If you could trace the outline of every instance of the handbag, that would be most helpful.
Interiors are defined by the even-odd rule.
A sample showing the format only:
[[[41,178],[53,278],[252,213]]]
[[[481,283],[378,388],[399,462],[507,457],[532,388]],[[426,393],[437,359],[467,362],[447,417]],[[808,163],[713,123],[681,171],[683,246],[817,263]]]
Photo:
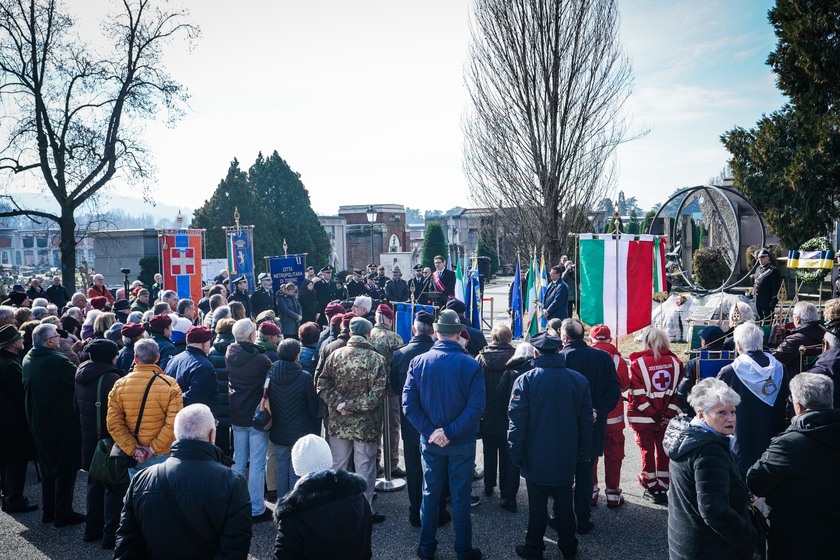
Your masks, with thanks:
[[[270,378],[267,376],[264,384],[263,393],[258,406],[255,411],[252,420],[253,427],[258,430],[266,432],[270,430],[273,422],[268,398],[269,390]]]
[[[88,477],[107,484],[120,485],[129,483],[128,469],[118,466],[115,459],[110,456],[115,443],[112,438],[101,438],[102,430],[102,421],[101,417],[102,401],[101,389],[104,377],[104,373],[99,379],[97,386],[97,400],[95,404],[97,419],[97,442],[88,472]]]
[[[114,458],[116,465],[127,469],[135,467],[137,463],[136,459],[132,456],[127,455],[115,442],[111,450],[110,457]],[[153,383],[157,377],[157,373],[154,373],[148,384],[143,397],[136,425],[133,434],[135,440],[137,440],[143,414],[149,393]]]
[[[768,535],[769,537],[770,527],[767,519],[759,507],[753,503],[748,504],[748,511],[751,522],[756,531],[756,548],[753,558],[766,559],[766,550]]]

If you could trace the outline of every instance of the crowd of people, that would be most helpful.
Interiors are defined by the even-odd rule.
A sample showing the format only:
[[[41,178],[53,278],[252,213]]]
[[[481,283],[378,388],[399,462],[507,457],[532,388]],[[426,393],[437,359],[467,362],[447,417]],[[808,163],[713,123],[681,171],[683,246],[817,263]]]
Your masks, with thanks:
[[[838,522],[829,477],[840,465],[840,416],[833,384],[840,362],[840,301],[825,304],[826,325],[819,324],[815,306],[801,301],[794,308],[795,326],[772,353],[764,350],[762,330],[750,320],[749,307],[739,311],[746,321],[727,333],[710,326],[701,336],[710,348],[732,346],[738,357],[715,376],[701,379],[696,360],[685,365],[671,350],[666,332],[653,327],[644,334],[644,350],[622,357],[606,324],[586,328],[574,315],[574,299],[562,277],[573,265],[552,267],[547,331],[514,345],[510,327],[496,324],[488,339],[465,318],[466,306],[450,294],[455,274],[436,256],[434,272],[416,271],[421,288],[406,288],[397,269],[386,279],[383,266],[347,280],[347,294],[337,291],[330,266],[274,293],[270,276],[259,275],[260,288],[249,294],[246,279],[220,274],[197,303],[162,288],[159,277],[151,287],[136,284],[112,293],[98,274],[87,291],[69,294],[55,277],[49,294],[36,282],[14,287],[0,307],[0,403],[8,443],[0,450],[2,511],[14,515],[39,509],[25,494],[28,461],[36,460],[41,481],[41,521],[60,527],[84,523],[83,539],[115,551],[115,557],[168,558],[195,554],[247,558],[253,524],[275,520],[275,558],[371,558],[372,525],[386,520],[373,506],[377,477],[406,478],[409,524],[420,528],[417,557],[434,558],[438,526],[453,523],[455,555],[461,560],[483,557],[473,544],[470,509],[483,499],[472,494],[472,482],[482,477],[485,497],[499,492],[501,508],[515,515],[521,478],[526,481],[528,533],[510,552],[524,558],[543,558],[547,527],[554,529],[563,558],[576,557],[579,535],[595,531],[591,510],[601,499],[597,465],[603,456],[604,504],[614,510],[626,504],[620,483],[627,423],[642,455],[638,480],[646,500],[669,509],[668,539],[671,558],[749,558],[758,550],[773,558],[828,558],[826,530]],[[90,471],[100,442],[109,438],[128,471],[124,479],[103,481],[87,476],[85,514],[72,509],[78,470]],[[417,312],[409,341],[395,333],[393,303],[418,291],[442,302],[439,313]],[[801,342],[819,328],[823,352],[810,371],[801,372]],[[755,515],[766,515],[771,527],[765,546],[755,528]],[[477,438],[482,439],[484,473],[476,468]],[[178,539],[159,539],[177,530]],[[797,363],[785,361],[795,351]]]

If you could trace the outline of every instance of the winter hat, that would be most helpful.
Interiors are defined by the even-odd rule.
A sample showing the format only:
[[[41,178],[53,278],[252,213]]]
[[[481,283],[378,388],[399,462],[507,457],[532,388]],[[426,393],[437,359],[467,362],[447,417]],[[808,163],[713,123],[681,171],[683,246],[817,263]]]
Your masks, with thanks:
[[[294,445],[291,452],[291,457],[294,473],[300,477],[303,477],[311,473],[328,470],[332,469],[333,461],[332,454],[328,443],[322,438],[315,435],[309,434],[300,438]]]
[[[266,336],[276,336],[281,334],[280,328],[275,324],[271,322],[264,322],[259,325],[259,332]]]
[[[610,330],[607,325],[600,324],[592,327],[589,335],[591,340],[594,340],[600,342],[609,342],[612,338]]]
[[[142,324],[136,323],[128,323],[121,328],[121,333],[125,338],[133,339],[143,334],[144,330]]]
[[[364,335],[368,333],[372,330],[373,326],[370,321],[362,317],[355,317],[350,321],[349,326],[351,334],[356,335]]]
[[[91,360],[95,362],[110,362],[119,354],[119,348],[115,342],[105,339],[98,339],[89,343],[83,350],[89,355]]]
[[[103,296],[95,296],[89,300],[91,307],[98,310],[103,310],[107,303],[107,299]]]
[[[14,291],[9,294],[9,299],[14,306],[22,306],[23,302],[27,300],[27,294],[20,292]]]
[[[118,322],[113,324],[105,334],[105,336],[107,339],[118,343],[122,338],[122,334],[121,331],[124,326],[122,322]]]
[[[377,307],[376,312],[381,314],[390,320],[394,320],[394,312],[392,308],[388,304],[382,303]]]
[[[453,310],[460,315],[466,313],[467,309],[465,303],[455,298],[451,298],[453,299],[449,299],[445,305],[445,309]]]
[[[346,310],[340,303],[336,302],[330,302],[326,307],[324,312],[327,317],[332,317],[337,314],[343,314]]]
[[[149,321],[149,325],[150,329],[161,333],[167,328],[171,326],[172,320],[168,314],[160,314],[152,317]]]
[[[434,323],[434,318],[433,314],[424,310],[422,310],[417,312],[415,316],[415,321],[416,321],[432,326]]]
[[[120,299],[115,301],[113,308],[116,311],[120,311],[129,310],[131,306],[129,300],[125,299]]]
[[[208,328],[201,326],[193,326],[186,332],[186,341],[188,344],[199,343],[203,343],[209,341],[213,338],[213,332]]]
[[[21,335],[17,328],[13,325],[5,324],[0,327],[0,349],[4,348],[10,344],[21,338]]]
[[[457,312],[450,309],[441,310],[438,320],[438,322],[434,323],[434,328],[436,332],[447,333],[459,333],[466,328],[465,326],[460,323]]]

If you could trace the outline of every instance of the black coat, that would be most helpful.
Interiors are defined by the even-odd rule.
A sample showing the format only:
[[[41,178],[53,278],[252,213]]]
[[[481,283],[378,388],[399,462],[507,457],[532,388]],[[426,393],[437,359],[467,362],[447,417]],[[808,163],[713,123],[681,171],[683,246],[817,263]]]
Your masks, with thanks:
[[[507,363],[512,357],[516,349],[511,344],[498,344],[494,343],[482,349],[477,358],[478,362],[481,364],[485,383],[486,407],[481,419],[481,433],[486,434],[490,428],[489,419],[493,413],[491,409],[494,405],[492,399],[501,378],[506,369]],[[504,409],[506,417],[507,403]]]
[[[278,560],[331,560],[339,558],[346,560],[369,560],[372,556],[371,540],[372,534],[371,509],[364,495],[366,483],[362,477],[342,470],[336,471],[329,470],[313,473],[302,479],[277,507],[275,513],[278,529],[273,557]]]
[[[548,319],[565,319],[568,314],[569,289],[566,283],[561,278],[556,281],[549,283],[544,298],[544,311],[548,313]]]
[[[231,470],[227,465],[229,461],[219,448],[207,442],[192,440],[178,440],[172,446],[172,456],[163,463],[143,470],[132,480],[126,495],[117,536],[115,559],[225,558],[247,560],[252,534],[251,505],[245,479]],[[169,507],[161,482],[165,464],[169,474],[168,479],[175,499],[205,544],[196,542],[186,530],[177,514]]]
[[[272,291],[264,289],[260,286],[251,294],[250,301],[251,307],[254,317],[256,317],[265,310],[273,309],[273,303],[274,295]]]
[[[577,463],[582,458],[589,458],[593,427],[592,406],[588,382],[584,376],[566,367],[565,357],[561,354],[548,354],[534,359],[534,368],[519,377],[514,384],[508,412],[510,420],[508,435],[511,461],[528,481],[545,486],[563,486],[572,484]]]
[[[0,465],[6,465],[23,463],[35,458],[35,449],[33,439],[28,426],[24,404],[24,389],[22,381],[22,370],[20,356],[3,349],[0,353],[0,438],[4,442],[0,447]]]
[[[592,434],[592,443],[590,451],[593,458],[603,454],[607,415],[617,404],[621,394],[614,363],[607,352],[591,347],[582,341],[572,341],[560,352],[565,358],[567,367],[580,373],[589,381],[592,406],[597,412],[597,417]]]
[[[391,302],[405,302],[409,300],[410,294],[408,283],[400,277],[399,279],[393,278],[385,282],[384,289],[386,299]]]
[[[251,427],[253,415],[260,402],[266,377],[268,372],[272,365],[270,359],[263,354],[261,348],[252,343],[243,341],[234,343],[229,346],[225,358],[225,364],[228,376],[228,389],[231,424],[237,427]]]
[[[242,303],[245,309],[246,318],[251,318],[252,314],[251,301],[248,292],[243,292],[234,286],[232,292],[227,299],[229,303],[235,301]]]
[[[205,353],[199,348],[187,346],[184,352],[177,355],[168,364],[165,373],[175,379],[183,392],[183,407],[198,403],[207,405],[215,413],[218,407],[219,399],[215,369]]]
[[[66,289],[63,285],[52,285],[46,289],[46,297],[50,303],[55,304],[58,308],[60,310],[66,306],[70,299],[69,295]]]
[[[162,370],[165,370],[170,360],[180,352],[178,350],[169,338],[160,333],[152,333],[151,337],[158,345],[160,356],[159,360],[157,364]]]
[[[231,426],[228,387],[228,377],[225,362],[225,354],[229,345],[235,341],[231,333],[217,334],[212,347],[208,354],[208,358],[213,366],[216,378],[216,384],[218,395],[218,406],[214,412],[219,424],[217,431],[217,445],[227,452],[231,450],[230,431]]]
[[[810,322],[795,329],[785,337],[774,352],[776,359],[785,365],[789,374],[792,376],[800,373],[801,354],[799,350],[800,346],[818,346],[821,351],[825,328],[818,322]]]
[[[293,297],[279,291],[276,300],[276,314],[281,323],[281,330],[284,337],[291,336],[296,338],[298,334],[298,329],[301,323],[302,311],[301,305],[297,298]]]
[[[840,408],[840,349],[836,348],[827,348],[822,354],[813,366],[808,372],[826,375],[833,380],[835,389],[834,391],[833,408]]]
[[[686,417],[678,417],[671,421],[664,437],[664,447],[670,458],[670,481],[668,509],[668,541],[671,560],[730,559],[750,559],[756,544],[756,534],[748,515],[748,490],[737,470],[729,448],[729,438],[707,431],[704,427],[690,425]]]
[[[88,361],[81,364],[77,370],[75,378],[75,406],[80,418],[82,445],[81,451],[82,469],[88,470],[98,440],[110,437],[107,428],[108,396],[115,382],[122,376],[122,372],[114,365],[109,362],[100,362]],[[96,402],[100,397],[102,402],[99,411],[101,422],[101,432],[97,433]],[[101,391],[101,397],[97,395],[98,380],[103,376]]]
[[[307,288],[299,290],[298,301],[299,301],[303,317],[302,322],[315,322],[317,313],[322,313],[324,309],[319,309],[317,293]]]
[[[752,493],[765,498],[770,511],[768,516],[771,528],[784,528],[770,531],[769,538],[768,560],[795,558],[829,558],[838,556],[836,543],[832,539],[833,532],[840,528],[840,511],[836,508],[840,499],[840,486],[834,482],[840,470],[840,409],[810,411],[796,417],[787,431],[774,439],[764,454],[747,472],[747,483]]]
[[[270,378],[269,393],[270,408],[273,420],[269,435],[271,442],[275,444],[290,447],[301,437],[308,434],[318,434],[320,401],[316,394],[312,375],[302,369],[299,363],[282,360],[274,362],[268,374]]]
[[[515,381],[523,374],[533,368],[533,359],[525,357],[513,358],[506,364],[506,368],[499,381],[493,393],[488,394],[488,405],[483,422],[482,432],[497,436],[505,439],[509,425],[508,411],[512,392]],[[484,432],[485,426],[488,431]]]
[[[401,395],[406,381],[409,364],[413,358],[429,351],[434,344],[434,340],[431,336],[425,335],[418,336],[414,335],[406,345],[396,350],[393,355],[390,366],[390,375],[389,384],[394,393]],[[404,447],[410,445],[419,446],[420,437],[419,433],[407,419],[401,405],[400,410],[400,425],[402,438],[404,442]]]

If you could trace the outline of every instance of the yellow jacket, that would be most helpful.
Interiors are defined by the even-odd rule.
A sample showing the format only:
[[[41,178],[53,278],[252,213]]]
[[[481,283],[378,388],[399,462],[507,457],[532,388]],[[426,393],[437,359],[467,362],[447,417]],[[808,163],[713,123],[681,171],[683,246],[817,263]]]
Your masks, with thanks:
[[[149,446],[156,455],[168,454],[174,439],[174,420],[177,413],[183,408],[182,391],[174,379],[164,374],[158,366],[153,364],[135,364],[133,371],[116,382],[108,397],[107,428],[113,439],[126,454],[132,455],[138,445]],[[145,391],[151,378],[158,374],[151,387],[143,414],[137,440],[133,435]]]

